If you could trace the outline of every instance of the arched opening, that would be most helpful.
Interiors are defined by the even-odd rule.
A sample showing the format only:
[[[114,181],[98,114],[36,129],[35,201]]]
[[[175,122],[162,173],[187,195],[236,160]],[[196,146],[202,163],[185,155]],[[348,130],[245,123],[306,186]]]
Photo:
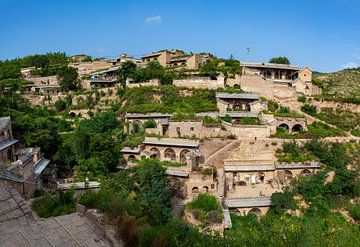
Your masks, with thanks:
[[[240,186],[247,186],[247,185],[246,181],[239,181],[238,184]]]
[[[261,214],[261,210],[258,208],[253,208],[249,210],[248,214],[253,214],[257,216],[260,216]]]
[[[234,104],[233,108],[235,109],[233,110],[242,110],[242,106],[241,102],[237,101],[235,101]]]
[[[234,86],[232,87],[240,89],[240,85],[238,84],[234,84]]]
[[[167,148],[166,150],[165,148],[164,155],[165,159],[172,160],[170,161],[175,161],[176,159],[176,155],[175,151],[171,148]]]
[[[203,188],[203,192],[208,192],[209,190],[208,186],[204,186]]]
[[[134,155],[129,155],[128,160],[129,161],[136,159]]]
[[[293,175],[291,171],[287,170],[285,170],[284,179],[287,180],[291,180],[293,177]]]
[[[283,123],[279,125],[279,127],[285,129],[288,133],[289,129],[289,126],[287,124]]]
[[[173,178],[170,178],[168,182],[168,186],[173,189],[178,189],[182,187],[182,181],[181,183],[180,179],[172,177]]]
[[[199,191],[198,187],[193,187],[192,189],[192,193],[195,194],[199,193]]]
[[[239,119],[233,121],[233,125],[240,125],[241,124],[241,120]]]
[[[180,154],[180,162],[185,163],[186,161],[186,153],[187,155],[190,151],[186,149],[185,149],[181,151]]]
[[[150,157],[151,158],[161,159],[160,158],[160,152],[158,148],[153,147],[153,148],[150,149],[151,154]]]
[[[303,130],[303,129],[302,125],[298,124],[295,124],[292,128],[292,132],[299,132]]]
[[[246,103],[245,110],[247,111],[251,111],[251,107],[249,103],[247,105]]]
[[[260,180],[261,183],[264,183],[265,178],[265,174],[263,172],[259,172],[257,175],[259,180]]]
[[[306,169],[302,171],[301,170],[300,176],[310,176],[312,174],[310,170]]]
[[[190,131],[194,131],[194,127],[190,127]]]
[[[76,115],[74,112],[71,112],[70,111],[69,116],[73,118],[77,116]]]

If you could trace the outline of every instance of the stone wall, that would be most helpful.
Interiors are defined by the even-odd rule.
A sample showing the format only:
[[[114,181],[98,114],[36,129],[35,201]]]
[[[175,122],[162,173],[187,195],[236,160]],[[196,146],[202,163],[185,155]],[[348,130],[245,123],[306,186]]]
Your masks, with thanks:
[[[226,130],[230,132],[233,136],[234,135],[239,138],[265,138],[270,136],[273,132],[274,131],[272,126],[266,125],[232,125],[228,123],[224,122],[222,123],[226,126]]]
[[[149,81],[141,82],[137,83],[126,81],[126,87],[131,88],[145,86],[158,86],[160,85],[160,81],[157,79],[152,79]]]
[[[284,99],[295,98],[297,97],[296,92],[296,87],[290,86],[287,84],[274,83],[273,86],[273,97],[277,99]]]
[[[32,81],[36,84],[45,84],[54,85],[58,85],[58,82],[56,74],[55,76],[39,77],[41,76],[31,76],[26,78],[26,80]]]
[[[320,101],[312,100],[311,103],[312,105],[316,106],[317,110],[320,111],[322,107],[323,108],[339,108],[344,110],[348,110],[355,113],[360,113],[360,105],[348,103],[344,103],[331,101]]]
[[[223,88],[225,85],[225,80],[224,76],[218,76],[216,80],[211,80],[211,78],[209,77],[198,77],[176,80],[173,81],[173,85],[180,87],[194,88],[201,89],[212,89]]]
[[[194,136],[198,138],[208,138],[221,137],[225,137],[231,134],[229,131],[224,130],[220,127],[208,127],[204,126],[202,120],[185,120],[183,121],[170,121],[169,123],[168,136],[172,138],[181,137],[190,137]]]
[[[268,80],[264,79],[260,76],[256,75],[241,75],[243,76],[239,76],[236,80],[236,84],[240,84],[241,89],[247,92],[251,92],[260,94],[260,95],[269,99],[273,99],[273,84],[272,80]]]

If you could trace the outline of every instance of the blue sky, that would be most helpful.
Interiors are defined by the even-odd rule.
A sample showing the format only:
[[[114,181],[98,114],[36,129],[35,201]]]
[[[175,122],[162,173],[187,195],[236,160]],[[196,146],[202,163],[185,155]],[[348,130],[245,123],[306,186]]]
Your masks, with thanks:
[[[139,57],[152,51],[176,48],[196,52],[209,51],[219,57],[228,58],[232,53],[238,60],[248,60],[246,48],[251,47],[250,60],[266,62],[273,56],[287,56],[293,64],[308,65],[315,70],[326,72],[339,70],[347,66],[360,66],[360,0],[354,0],[237,0],[137,0],[35,0],[31,1],[7,0],[0,0],[0,59],[7,59],[37,53],[44,53],[50,51],[64,51],[70,55],[84,53],[97,57],[116,57],[122,52]]]

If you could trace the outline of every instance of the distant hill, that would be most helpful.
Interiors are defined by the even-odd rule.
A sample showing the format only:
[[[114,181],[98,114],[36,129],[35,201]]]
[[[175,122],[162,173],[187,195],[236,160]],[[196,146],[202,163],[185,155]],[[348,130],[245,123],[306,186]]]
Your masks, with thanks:
[[[314,72],[314,79],[320,79],[324,84],[324,88],[323,95],[332,98],[341,98],[360,103],[360,67],[356,69],[347,69],[332,73],[322,73]]]

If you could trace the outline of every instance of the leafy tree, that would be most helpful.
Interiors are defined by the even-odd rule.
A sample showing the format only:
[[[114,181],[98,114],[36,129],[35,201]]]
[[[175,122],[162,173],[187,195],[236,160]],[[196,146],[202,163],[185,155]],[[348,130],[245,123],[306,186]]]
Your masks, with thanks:
[[[290,63],[289,59],[287,57],[283,56],[284,57],[280,56],[279,57],[275,57],[270,59],[269,62],[270,63],[280,64],[284,64],[289,65]]]
[[[302,111],[312,116],[316,116],[317,112],[316,107],[312,105],[305,103],[307,104],[304,104],[301,108]]]
[[[72,67],[64,67],[60,69],[59,69],[57,73],[58,80],[60,85],[61,89],[62,90],[66,91],[73,90],[77,89],[79,86],[78,74],[76,69]]]
[[[55,105],[54,105],[57,111],[60,112],[64,111],[65,110],[67,105],[66,106],[66,102],[61,99],[58,99],[55,103]]]
[[[131,78],[133,79],[135,73],[137,69],[137,68],[136,64],[130,61],[125,61],[117,71],[118,77],[121,82],[125,82],[127,78]]]
[[[293,193],[292,193],[289,191],[285,190],[284,192],[277,192],[273,194],[272,193],[271,200],[272,204],[271,206],[275,213],[280,214],[284,212],[284,211],[288,209],[295,210],[296,208],[296,203],[293,197]]]

